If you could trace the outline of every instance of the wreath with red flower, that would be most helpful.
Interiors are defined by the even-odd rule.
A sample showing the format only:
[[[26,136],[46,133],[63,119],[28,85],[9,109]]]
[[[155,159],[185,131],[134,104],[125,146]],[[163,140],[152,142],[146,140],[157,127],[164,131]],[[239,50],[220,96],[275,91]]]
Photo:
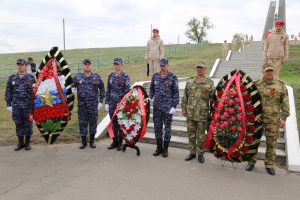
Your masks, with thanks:
[[[147,124],[149,120],[150,114],[149,110],[150,106],[150,102],[149,102],[146,90],[141,86],[135,86],[125,95],[119,103],[116,109],[113,117],[117,117],[120,133],[129,147],[131,147],[145,135],[146,131]],[[112,124],[110,122],[109,130],[110,137],[114,137],[112,130]]]
[[[71,88],[73,81],[71,75],[70,70],[65,59],[62,54],[57,47],[53,47],[50,51],[45,57],[39,67],[38,71],[36,75],[37,82],[33,90],[32,99],[33,109],[32,113],[32,117],[35,121],[38,128],[47,143],[53,144],[64,128],[67,124],[70,119],[71,113],[70,113],[73,108],[74,98]]]
[[[218,158],[235,162],[249,161],[254,155],[258,149],[262,133],[262,122],[261,124],[262,107],[260,101],[260,96],[255,85],[250,77],[241,70],[235,70],[222,78],[218,84],[216,90],[211,108],[211,118],[207,136],[206,138],[205,145]]]

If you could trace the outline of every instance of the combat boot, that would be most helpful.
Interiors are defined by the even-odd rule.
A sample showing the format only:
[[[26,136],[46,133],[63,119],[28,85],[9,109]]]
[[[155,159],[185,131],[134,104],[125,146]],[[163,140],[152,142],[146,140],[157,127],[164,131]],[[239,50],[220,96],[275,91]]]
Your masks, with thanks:
[[[87,145],[87,143],[86,136],[82,136],[81,139],[82,139],[82,143],[79,148],[82,149],[84,149]]]
[[[25,149],[26,151],[31,150],[30,139],[31,136],[25,136]]]
[[[117,150],[120,151],[122,150],[122,143],[123,145],[122,141],[123,143],[123,138],[120,134],[118,138],[119,139],[118,142]]]
[[[247,164],[246,169],[245,167],[246,171],[252,171],[254,167],[254,165],[252,164]]]
[[[114,136],[113,141],[110,145],[111,146],[107,147],[109,150],[116,148],[118,145],[118,141],[116,137],[115,138]]]
[[[18,136],[18,141],[19,141],[17,145],[14,150],[17,151],[18,151],[25,147],[24,144],[24,136]]]
[[[94,142],[94,139],[95,135],[94,134],[90,134],[90,139],[89,144],[91,148],[96,148],[96,146]]]
[[[195,158],[196,158],[196,154],[189,154],[189,155],[185,157],[185,161],[189,161]]]
[[[270,175],[274,176],[275,174],[275,170],[272,168],[266,168],[267,173]]]
[[[162,156],[164,157],[168,157],[168,151],[169,141],[164,141],[164,144]]]
[[[199,153],[198,156],[198,160],[200,163],[204,163],[205,159],[204,158],[203,153]]]
[[[158,140],[157,138],[157,147],[154,153],[153,152],[153,156],[160,156],[158,155],[162,154],[163,150],[162,145],[162,140]]]

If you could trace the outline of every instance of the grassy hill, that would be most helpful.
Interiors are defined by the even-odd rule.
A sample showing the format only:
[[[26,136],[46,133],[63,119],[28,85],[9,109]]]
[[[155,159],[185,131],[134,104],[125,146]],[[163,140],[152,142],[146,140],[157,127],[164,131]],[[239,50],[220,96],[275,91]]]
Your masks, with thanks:
[[[80,60],[87,58],[93,59],[94,72],[99,73],[106,84],[108,75],[113,69],[113,58],[117,56],[122,57],[125,63],[123,70],[129,74],[131,78],[131,83],[149,79],[146,75],[146,64],[144,60],[144,53],[145,47],[124,47],[120,48],[108,48],[86,49],[76,49],[63,51],[64,56],[68,62],[73,74],[81,70]],[[207,75],[210,71],[210,68],[213,64],[216,58],[222,57],[221,44],[193,45],[183,44],[185,45],[167,45],[164,52],[170,61],[170,70],[176,73],[178,77],[182,77],[193,76],[195,73],[194,66],[197,61],[201,60],[206,62],[209,67],[207,70]],[[15,63],[17,58],[23,58],[32,57],[38,65],[48,52],[30,52],[28,53],[4,54],[0,54],[0,114],[0,136],[0,145],[14,144],[16,141],[14,124],[11,118],[11,114],[6,111],[6,105],[4,99],[4,95],[7,76],[16,71]],[[281,71],[281,78],[294,88],[296,98],[296,102],[298,121],[298,128],[300,124],[300,70],[299,66],[300,60],[300,45],[290,46],[290,58],[288,63],[284,65]],[[77,102],[75,108],[72,113],[72,118],[64,132],[60,137],[58,142],[68,142],[79,141],[79,134],[77,116]],[[38,131],[34,125],[33,143],[41,143],[42,140]],[[99,122],[106,115],[103,109],[99,111]]]

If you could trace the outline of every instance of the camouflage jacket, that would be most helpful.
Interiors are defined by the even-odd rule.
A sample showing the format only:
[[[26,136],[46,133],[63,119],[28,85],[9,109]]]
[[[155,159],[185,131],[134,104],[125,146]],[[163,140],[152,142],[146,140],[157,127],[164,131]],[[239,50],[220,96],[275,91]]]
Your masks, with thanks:
[[[285,83],[279,80],[274,79],[270,81],[262,80],[258,80],[254,82],[256,85],[258,89],[258,91],[261,96],[261,101],[263,109],[263,122],[266,123],[278,123],[280,119],[285,120],[290,114],[289,102],[287,90]]]
[[[284,60],[284,62],[287,61],[288,57],[289,43],[288,35],[283,32],[277,33],[278,32],[273,32],[273,33],[269,35],[265,41],[264,46],[264,62],[267,62],[267,59],[272,58],[280,58]]]
[[[202,83],[197,81],[197,77],[192,77],[187,80],[181,105],[182,107],[182,112],[186,112],[187,114],[187,118],[193,120],[198,121],[207,120],[208,118],[209,108],[209,104],[212,96],[213,96],[215,89],[214,83],[211,79],[207,78],[204,79]]]

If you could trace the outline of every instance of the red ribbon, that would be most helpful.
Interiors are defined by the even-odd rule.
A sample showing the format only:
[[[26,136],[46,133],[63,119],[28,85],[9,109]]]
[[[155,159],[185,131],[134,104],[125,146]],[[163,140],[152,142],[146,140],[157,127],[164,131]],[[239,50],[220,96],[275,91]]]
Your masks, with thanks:
[[[48,71],[52,71],[57,89],[61,100],[63,105],[64,106],[67,119],[69,122],[70,118],[71,114],[70,114],[66,99],[63,93],[63,91],[58,79],[58,75],[57,70],[56,63],[54,59],[50,59],[47,63],[42,69],[38,76],[37,82],[33,90],[32,97],[32,102],[34,102],[34,99],[40,85],[43,79],[48,77]],[[32,112],[30,115],[30,118],[32,118]]]
[[[144,100],[143,92],[138,86],[136,89],[138,93],[139,102],[140,108],[139,110],[142,118],[142,125],[139,139],[140,139],[145,135],[146,131],[146,112],[144,104],[145,103]],[[121,100],[118,104],[111,119],[113,119],[118,112],[123,102],[132,94],[133,90],[133,89],[127,93]],[[110,138],[111,138],[115,137],[112,128],[112,121],[110,121],[108,129],[108,131]]]
[[[230,156],[233,151],[239,146],[246,134],[246,122],[245,111],[244,102],[240,88],[240,73],[241,72],[237,71],[237,76],[235,80],[237,90],[240,101],[241,106],[242,110],[241,115],[242,113],[242,131],[239,136],[239,137],[236,141],[228,150],[228,152],[226,156],[229,159]]]
[[[216,110],[215,114],[219,114],[221,109],[220,106],[220,105],[224,103],[224,100],[229,89],[234,80],[235,82],[238,94],[238,98],[239,97],[242,110],[241,115],[242,113],[242,131],[239,136],[239,137],[235,142],[228,150],[226,156],[227,159],[229,159],[233,151],[235,151],[238,146],[239,146],[246,134],[246,123],[245,110],[244,103],[242,95],[240,88],[240,71],[238,70],[232,77],[226,86],[226,87],[219,102],[218,106],[216,109]],[[212,137],[215,131],[215,126],[211,125],[210,126],[205,140],[204,147],[207,148],[208,148],[212,139]]]

